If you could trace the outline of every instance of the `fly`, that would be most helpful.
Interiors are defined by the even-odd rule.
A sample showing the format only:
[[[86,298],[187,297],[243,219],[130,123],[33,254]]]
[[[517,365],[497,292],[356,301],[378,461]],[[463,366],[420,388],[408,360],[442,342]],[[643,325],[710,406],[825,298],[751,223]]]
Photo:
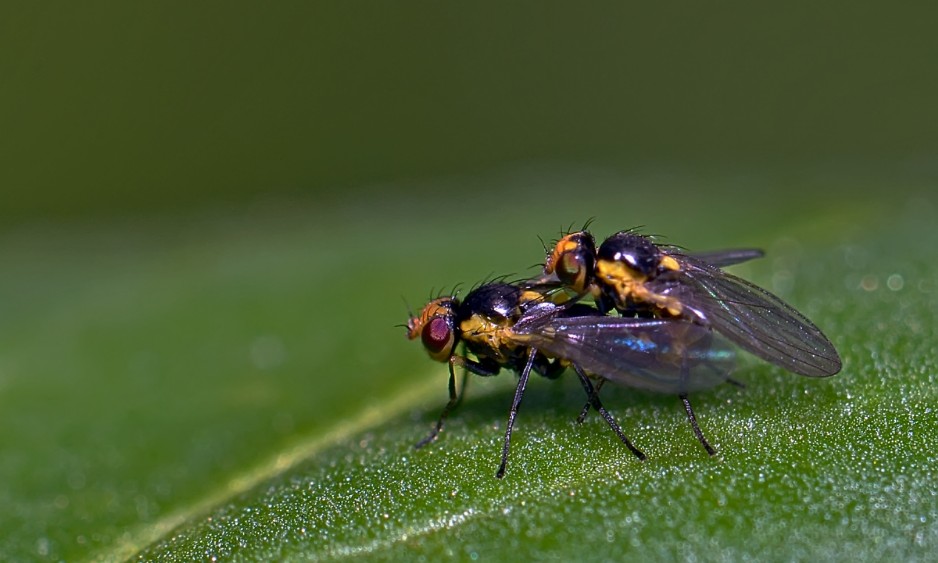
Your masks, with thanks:
[[[678,319],[711,328],[750,353],[795,373],[811,377],[824,377],[836,374],[842,367],[840,358],[832,343],[811,321],[775,295],[749,282],[722,270],[726,266],[762,256],[762,252],[755,249],[739,249],[693,254],[674,246],[656,244],[651,238],[630,230],[619,232],[607,238],[597,249],[592,235],[584,230],[563,236],[548,255],[544,270],[546,276],[528,283],[531,288],[545,288],[558,284],[574,294],[573,300],[590,294],[602,312],[616,310],[624,317]]]
[[[569,366],[576,372],[587,396],[588,405],[600,413],[619,438],[636,457],[645,460],[645,454],[633,446],[614,419],[603,406],[590,378],[597,378],[651,390],[678,393],[685,399],[688,391],[709,387],[727,381],[735,363],[734,351],[726,341],[703,325],[676,320],[632,318],[606,315],[594,307],[579,303],[558,304],[546,299],[539,293],[501,282],[492,282],[474,289],[461,301],[453,295],[430,300],[419,316],[411,316],[407,325],[409,339],[420,338],[431,358],[449,364],[449,400],[431,433],[416,445],[419,449],[438,437],[450,412],[460,401],[462,393],[457,391],[455,368],[460,367],[478,376],[495,376],[502,367],[517,371],[519,378],[510,410],[497,477],[503,477],[506,469],[512,430],[531,371],[553,380]],[[701,433],[687,402],[689,419],[699,439],[712,452]]]

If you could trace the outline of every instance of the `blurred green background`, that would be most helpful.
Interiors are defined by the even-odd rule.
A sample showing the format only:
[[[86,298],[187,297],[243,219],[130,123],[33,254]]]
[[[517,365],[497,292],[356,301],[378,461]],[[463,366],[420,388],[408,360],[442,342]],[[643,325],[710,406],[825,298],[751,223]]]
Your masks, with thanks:
[[[935,174],[938,134],[935,10],[889,9],[878,3],[798,3],[775,7],[742,3],[648,5],[635,3],[603,3],[577,8],[554,2],[497,3],[470,7],[434,2],[383,3],[279,2],[272,6],[241,2],[105,2],[4,3],[0,25],[0,128],[0,165],[3,221],[75,215],[84,216],[240,201],[273,193],[329,199],[334,192],[390,198],[385,183],[470,174],[532,162],[589,164],[618,170],[772,170],[797,175],[838,168],[874,167],[884,173]]]
[[[842,348],[863,356],[865,344],[851,340],[841,313],[862,285],[904,278],[908,287],[931,291],[933,247],[912,245],[938,217],[938,94],[936,8],[884,6],[873,2],[757,4],[496,3],[382,2],[6,2],[0,8],[0,461],[0,559],[112,559],[130,556],[173,529],[336,440],[412,408],[418,435],[445,397],[443,375],[394,325],[405,320],[404,296],[415,308],[433,291],[497,274],[527,274],[543,258],[539,241],[595,215],[597,235],[639,225],[688,247],[765,246],[771,259],[747,272],[756,280],[803,304]],[[869,245],[871,233],[891,233],[890,248]],[[933,311],[928,303],[905,302],[902,310]],[[816,272],[798,259],[825,261]]]

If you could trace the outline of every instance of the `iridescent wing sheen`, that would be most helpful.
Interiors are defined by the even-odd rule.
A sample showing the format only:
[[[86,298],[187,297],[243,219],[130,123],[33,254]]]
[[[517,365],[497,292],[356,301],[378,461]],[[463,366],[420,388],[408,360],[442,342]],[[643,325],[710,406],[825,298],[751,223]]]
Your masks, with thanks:
[[[608,316],[567,316],[549,315],[539,316],[535,314],[523,318],[513,327],[511,339],[521,344],[537,348],[545,354],[577,364],[589,373],[620,384],[658,392],[681,393],[712,387],[727,381],[735,365],[735,353],[730,344],[706,327],[680,320],[639,319]]]
[[[681,265],[681,271],[670,277],[645,283],[651,291],[675,297],[704,322],[736,344],[757,356],[791,371],[805,376],[820,377],[833,375],[841,369],[841,361],[833,345],[813,323],[778,297],[751,283],[723,271],[712,263],[694,257],[672,254]]]

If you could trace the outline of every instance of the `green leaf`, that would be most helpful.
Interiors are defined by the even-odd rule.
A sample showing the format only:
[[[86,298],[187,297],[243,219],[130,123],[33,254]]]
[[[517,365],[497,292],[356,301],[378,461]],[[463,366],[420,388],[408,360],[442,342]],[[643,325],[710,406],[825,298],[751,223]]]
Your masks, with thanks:
[[[324,210],[307,203],[170,217],[93,228],[83,225],[8,233],[0,242],[0,430],[0,559],[340,559],[361,554],[373,558],[621,559],[625,558],[924,559],[938,548],[938,507],[933,474],[938,448],[935,335],[938,294],[934,197],[892,187],[887,201],[876,184],[819,193],[814,185],[771,184],[759,198],[719,187],[720,178],[604,180],[554,172],[549,176],[436,186],[436,198],[394,197]],[[502,273],[528,274],[543,254],[536,237],[552,238],[560,227],[594,216],[597,235],[640,224],[689,249],[764,245],[768,258],[736,269],[744,276],[776,291],[817,323],[833,340],[844,358],[844,371],[831,379],[800,378],[746,356],[737,375],[747,387],[726,386],[692,397],[702,428],[720,454],[710,459],[695,440],[677,398],[606,386],[603,400],[649,460],[635,460],[595,415],[575,425],[584,396],[573,378],[532,379],[516,426],[507,476],[494,479],[514,377],[472,379],[468,397],[437,441],[418,452],[412,445],[427,433],[446,400],[446,367],[431,360],[395,326],[407,318],[401,295],[416,309],[432,291]]]

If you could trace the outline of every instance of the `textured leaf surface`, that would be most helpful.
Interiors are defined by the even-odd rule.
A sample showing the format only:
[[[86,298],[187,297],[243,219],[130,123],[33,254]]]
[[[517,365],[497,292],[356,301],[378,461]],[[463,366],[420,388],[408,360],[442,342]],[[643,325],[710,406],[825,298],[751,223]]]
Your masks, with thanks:
[[[578,184],[604,204],[578,200],[562,206],[538,194],[558,192],[571,177],[522,184],[448,187],[438,200],[388,200],[324,209],[304,205],[160,219],[128,225],[12,233],[0,240],[5,273],[0,282],[0,522],[0,559],[340,559],[364,554],[376,559],[499,558],[624,558],[925,559],[938,548],[938,496],[935,492],[938,287],[934,199],[895,189],[887,201],[876,188],[819,197],[809,187],[772,191],[752,200],[718,189],[622,180]],[[414,451],[445,402],[445,366],[432,362],[393,325],[404,321],[403,293],[416,308],[432,289],[477,281],[488,274],[519,273],[542,258],[536,237],[595,214],[598,235],[640,223],[693,250],[742,245],[767,247],[768,258],[735,271],[777,292],[821,326],[843,353],[844,371],[830,380],[800,378],[746,356],[739,374],[746,388],[727,386],[694,397],[700,423],[720,454],[709,459],[696,442],[676,398],[607,387],[603,398],[634,442],[650,456],[646,463],[634,460],[596,416],[575,425],[583,394],[574,380],[532,380],[519,417],[507,477],[493,478],[514,378],[472,379],[467,399],[436,444]],[[673,204],[622,212],[642,194]]]

